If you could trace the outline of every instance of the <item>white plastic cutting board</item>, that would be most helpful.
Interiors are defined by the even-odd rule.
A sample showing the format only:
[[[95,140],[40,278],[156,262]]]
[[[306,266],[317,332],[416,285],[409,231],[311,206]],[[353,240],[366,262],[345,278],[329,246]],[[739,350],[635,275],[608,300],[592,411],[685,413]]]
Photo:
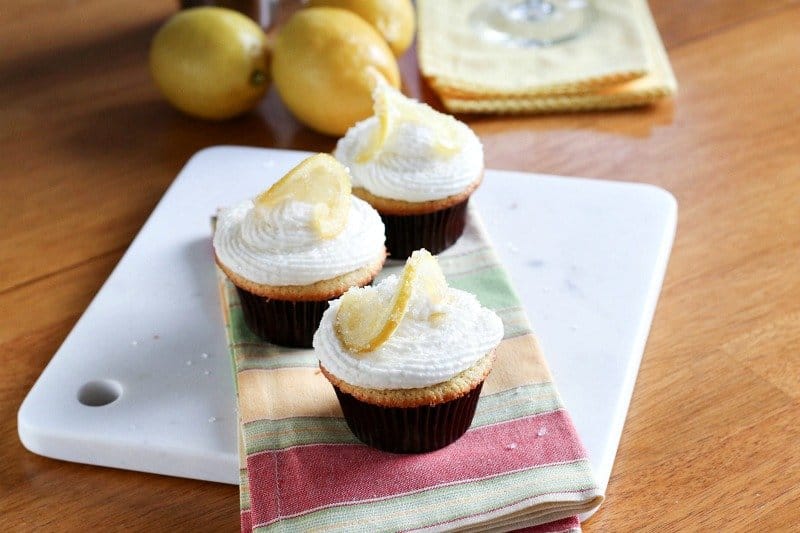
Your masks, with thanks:
[[[211,248],[209,219],[218,206],[227,205],[260,192],[308,154],[294,151],[216,146],[197,153],[182,170],[103,287],[37,381],[17,413],[20,440],[31,452],[63,460],[238,484],[237,436],[233,382],[222,322]],[[473,200],[523,301],[563,397],[589,453],[602,488],[609,477],[674,236],[677,204],[670,194],[653,186],[488,170]]]

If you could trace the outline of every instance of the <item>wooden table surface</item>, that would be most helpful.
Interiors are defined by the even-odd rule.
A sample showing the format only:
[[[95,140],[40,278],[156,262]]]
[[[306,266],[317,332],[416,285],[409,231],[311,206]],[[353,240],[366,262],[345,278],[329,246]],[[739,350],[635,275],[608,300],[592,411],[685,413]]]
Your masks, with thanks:
[[[680,203],[677,236],[604,505],[585,526],[585,531],[673,531],[711,529],[738,531],[797,531],[800,526],[800,36],[800,1],[654,0],[650,3],[681,86],[675,100],[642,110],[521,117],[464,117],[484,141],[487,167],[651,183],[671,191]],[[336,142],[298,125],[272,90],[256,112],[228,123],[199,122],[175,113],[158,95],[146,70],[148,45],[157,28],[177,7],[171,0],[6,0],[0,8],[0,468],[0,530],[161,530],[234,531],[238,529],[237,487],[55,461],[26,452],[17,438],[16,414],[22,400],[188,158],[199,149],[220,143],[328,151]],[[419,78],[413,52],[401,59],[404,81],[411,94],[434,99]]]

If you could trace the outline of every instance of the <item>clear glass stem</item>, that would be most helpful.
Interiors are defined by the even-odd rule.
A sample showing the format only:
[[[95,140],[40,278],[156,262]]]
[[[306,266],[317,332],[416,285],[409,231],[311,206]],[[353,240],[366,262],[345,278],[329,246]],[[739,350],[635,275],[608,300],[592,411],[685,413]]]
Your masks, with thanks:
[[[540,21],[552,15],[554,8],[553,4],[545,0],[526,0],[523,5],[512,6],[508,13],[511,16],[518,19],[523,17],[527,20],[532,21]]]
[[[525,46],[534,47],[549,46],[577,38],[588,30],[595,18],[596,12],[590,0],[485,0],[469,16],[469,21],[472,27],[481,38],[491,42],[497,42],[515,46]]]

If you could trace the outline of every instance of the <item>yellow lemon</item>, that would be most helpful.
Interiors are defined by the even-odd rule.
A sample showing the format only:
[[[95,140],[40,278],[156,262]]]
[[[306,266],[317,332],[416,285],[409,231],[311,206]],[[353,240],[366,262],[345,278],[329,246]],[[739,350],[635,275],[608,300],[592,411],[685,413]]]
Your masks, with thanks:
[[[279,32],[273,49],[272,78],[283,102],[298,119],[317,131],[330,135],[343,135],[351,125],[371,115],[372,102],[371,91],[381,77],[394,87],[399,87],[400,78],[397,63],[387,44],[372,26],[357,15],[347,10],[325,7],[315,7],[301,10],[295,13]]]
[[[309,6],[324,6],[337,7],[353,11],[375,27],[383,37],[397,58],[403,54],[411,44],[415,29],[415,17],[413,5],[410,0],[310,0]]]
[[[330,155],[321,153],[304,160],[266,191],[256,197],[255,204],[271,207],[290,199],[314,204],[312,227],[323,238],[333,238],[345,228],[348,219],[350,204],[351,183],[347,169]]]
[[[149,59],[151,74],[160,91],[169,102],[184,113],[206,119],[226,119],[252,109],[264,96],[269,84],[269,50],[266,35],[256,23],[239,12],[218,7],[201,7],[181,11],[174,15],[161,27],[152,41]]]
[[[412,295],[415,290],[424,291],[425,296],[435,305],[440,304],[446,297],[448,286],[437,260],[425,249],[415,251],[407,261],[395,292],[390,301],[385,301],[374,287],[352,288],[342,296],[340,305],[334,324],[334,330],[340,340],[347,348],[355,353],[363,353],[373,351],[386,342],[397,328],[405,315]]]

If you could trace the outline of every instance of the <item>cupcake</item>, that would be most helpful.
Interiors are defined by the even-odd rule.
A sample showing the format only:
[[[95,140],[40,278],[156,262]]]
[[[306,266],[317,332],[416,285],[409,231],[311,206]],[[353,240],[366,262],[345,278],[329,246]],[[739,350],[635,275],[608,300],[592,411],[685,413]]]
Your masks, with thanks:
[[[306,159],[270,188],[253,199],[220,211],[213,240],[216,262],[236,287],[241,303],[245,322],[257,336],[272,343],[295,347],[310,347],[314,332],[330,300],[341,296],[350,287],[368,285],[381,269],[386,258],[384,227],[378,214],[369,204],[351,195],[351,185],[347,169],[328,154],[319,154]]]
[[[491,371],[496,348],[503,336],[502,322],[496,314],[481,306],[473,294],[448,287],[437,261],[425,249],[413,253],[400,276],[391,275],[375,286],[349,289],[340,299],[331,302],[314,337],[313,345],[322,372],[332,385],[339,400],[347,424],[357,438],[376,449],[397,453],[414,453],[431,451],[446,446],[459,438],[471,424],[483,382]]]
[[[463,234],[469,197],[481,182],[484,166],[482,144],[470,128],[448,115],[437,112],[429,106],[407,98],[386,83],[379,83],[373,93],[374,115],[354,125],[337,144],[333,155],[350,169],[354,194],[370,203],[380,213],[386,227],[386,244],[392,258],[407,258],[415,249],[424,248],[435,254],[451,246]]]

